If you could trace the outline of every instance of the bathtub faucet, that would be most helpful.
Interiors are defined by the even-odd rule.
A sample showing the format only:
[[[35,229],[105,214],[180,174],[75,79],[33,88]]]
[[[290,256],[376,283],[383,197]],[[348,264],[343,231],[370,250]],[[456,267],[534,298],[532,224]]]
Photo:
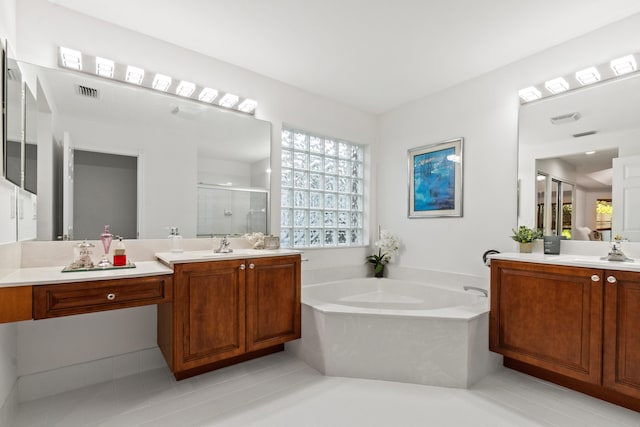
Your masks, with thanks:
[[[466,291],[472,290],[477,291],[478,291],[484,294],[485,297],[488,297],[489,295],[488,291],[485,289],[479,287],[471,286],[465,286],[462,288]]]

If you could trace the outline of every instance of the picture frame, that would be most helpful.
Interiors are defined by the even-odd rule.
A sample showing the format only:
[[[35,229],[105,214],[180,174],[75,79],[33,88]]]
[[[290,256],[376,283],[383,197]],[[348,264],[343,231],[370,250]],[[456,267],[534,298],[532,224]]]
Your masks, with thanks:
[[[408,150],[408,218],[459,217],[463,217],[463,152],[464,138],[461,137]]]

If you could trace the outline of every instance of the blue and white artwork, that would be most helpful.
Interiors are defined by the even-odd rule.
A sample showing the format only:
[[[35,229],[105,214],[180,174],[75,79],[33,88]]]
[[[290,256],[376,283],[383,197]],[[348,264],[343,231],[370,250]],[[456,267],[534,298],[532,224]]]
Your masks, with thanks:
[[[414,156],[413,161],[414,178],[413,210],[417,212],[447,210],[455,209],[455,168],[456,164],[454,160],[456,155],[454,146],[440,150],[423,153]]]

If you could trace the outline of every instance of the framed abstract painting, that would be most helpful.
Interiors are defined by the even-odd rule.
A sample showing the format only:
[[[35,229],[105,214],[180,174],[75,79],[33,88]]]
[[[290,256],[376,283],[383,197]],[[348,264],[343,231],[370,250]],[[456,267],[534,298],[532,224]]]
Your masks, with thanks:
[[[409,189],[408,206],[408,218],[439,217],[462,217],[463,187],[463,145],[464,139],[461,137],[442,142],[415,148],[408,150],[408,185]]]

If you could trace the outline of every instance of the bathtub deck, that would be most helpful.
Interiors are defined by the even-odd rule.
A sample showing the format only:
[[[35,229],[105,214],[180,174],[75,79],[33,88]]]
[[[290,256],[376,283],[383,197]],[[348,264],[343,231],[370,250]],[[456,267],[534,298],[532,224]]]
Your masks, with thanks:
[[[640,414],[505,368],[487,377],[469,390],[445,388],[388,382],[323,376],[286,352],[219,370],[176,383],[167,369],[156,370],[22,404],[14,427],[59,426],[69,427],[106,426],[241,426],[282,427],[347,426],[354,427],[401,426],[406,427],[431,425],[440,427],[481,426],[503,427],[560,426],[631,427],[640,425]]]

